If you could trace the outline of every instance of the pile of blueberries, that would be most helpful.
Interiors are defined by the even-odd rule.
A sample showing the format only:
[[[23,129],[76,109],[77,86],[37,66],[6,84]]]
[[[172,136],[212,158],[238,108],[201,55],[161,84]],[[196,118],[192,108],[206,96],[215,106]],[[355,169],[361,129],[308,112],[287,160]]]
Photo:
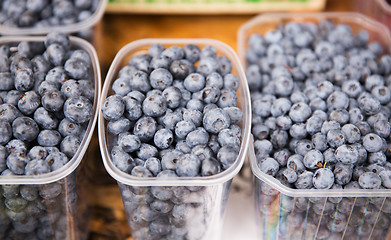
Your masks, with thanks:
[[[102,104],[102,113],[107,122],[107,129],[112,138],[111,160],[118,169],[135,177],[161,179],[187,177],[209,176],[220,173],[231,166],[236,160],[241,144],[241,129],[237,124],[241,121],[243,113],[237,106],[238,102],[237,90],[239,86],[239,79],[232,72],[232,63],[226,56],[218,56],[216,47],[206,46],[201,49],[195,44],[165,47],[160,44],[154,44],[149,47],[148,53],[133,56],[127,65],[120,70],[117,78],[112,85],[113,94],[105,99]],[[207,187],[131,187],[123,185],[121,191],[133,236],[148,236],[152,239],[198,239],[205,234],[210,218],[211,205],[216,204],[210,196],[213,192]]]
[[[67,25],[81,22],[89,18],[96,10],[101,0],[2,0],[0,3],[0,24],[8,27],[19,28],[42,27]]]
[[[44,42],[31,42],[7,43],[0,45],[0,166],[1,176],[9,177],[25,175],[33,177],[59,170],[75,155],[81,143],[90,119],[93,115],[94,87],[90,70],[90,56],[84,49],[72,49],[68,35],[54,32],[48,34]],[[66,239],[53,234],[67,234],[66,206],[75,206],[77,197],[75,188],[76,184],[74,177],[67,177],[59,181],[47,184],[33,185],[1,185],[0,219],[1,225],[0,236],[5,239],[18,239],[24,236],[28,239]]]
[[[263,36],[255,32],[249,39],[246,54],[247,67],[246,73],[251,93],[253,118],[252,123],[252,133],[255,138],[254,147],[257,163],[261,171],[274,177],[287,187],[297,189],[391,189],[391,167],[389,143],[390,136],[391,98],[391,55],[384,53],[381,44],[375,41],[369,42],[370,34],[365,30],[354,33],[351,27],[345,24],[335,24],[327,19],[316,24],[312,22],[301,23],[289,22],[267,32]],[[391,203],[390,198],[361,198],[354,202],[354,198],[292,198],[285,196],[281,200],[286,212],[282,219],[288,224],[293,216],[299,217],[300,224],[318,224],[322,220],[322,230],[326,240],[333,233],[337,235],[345,230],[350,211],[354,206],[355,219],[349,225],[348,231],[356,230],[360,226],[365,226],[354,234],[364,237],[369,236],[371,228],[377,221],[385,223],[376,226],[389,226]],[[269,191],[265,184],[260,194],[274,195],[278,192]],[[370,217],[380,212],[379,219]],[[387,228],[380,229],[380,235],[384,236],[383,230]],[[302,232],[303,227],[295,228]],[[310,216],[305,214],[310,209]]]

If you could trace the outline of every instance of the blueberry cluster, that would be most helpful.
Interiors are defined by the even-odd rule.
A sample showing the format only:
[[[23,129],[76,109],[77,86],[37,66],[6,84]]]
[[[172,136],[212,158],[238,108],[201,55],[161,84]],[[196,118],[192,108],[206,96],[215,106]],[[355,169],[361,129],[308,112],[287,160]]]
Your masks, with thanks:
[[[133,176],[144,177],[169,178],[207,176],[217,174],[230,167],[235,161],[240,149],[241,128],[237,124],[241,121],[243,113],[237,106],[238,98],[236,91],[239,86],[239,80],[232,72],[232,64],[226,56],[218,56],[216,48],[209,46],[200,49],[197,45],[189,44],[183,47],[173,46],[167,48],[160,44],[152,44],[148,53],[133,56],[127,65],[120,70],[118,77],[112,84],[113,95],[106,98],[102,105],[102,113],[107,122],[107,130],[113,137],[113,146],[111,152],[111,160],[118,169]],[[122,195],[128,214],[132,232],[136,237],[147,233],[155,239],[196,239],[204,234],[210,218],[206,216],[207,209],[212,206],[202,201],[210,202],[204,195],[208,195],[208,188],[198,187],[130,187],[122,186]],[[190,231],[194,226],[198,226],[196,231]]]
[[[256,33],[249,38],[246,58],[248,65],[246,72],[251,92],[253,117],[252,122],[252,132],[255,138],[254,148],[258,165],[261,171],[274,177],[287,187],[298,189],[391,189],[391,168],[389,142],[390,137],[391,97],[391,55],[383,53],[381,44],[375,41],[369,42],[370,36],[366,30],[362,30],[355,34],[350,26],[343,24],[335,24],[328,20],[324,20],[316,24],[309,22],[303,23],[289,22],[267,32],[262,36]],[[282,236],[303,236],[307,238],[328,239],[334,237],[338,239],[343,235],[358,239],[376,236],[380,239],[385,237],[384,231],[390,224],[391,202],[389,198],[311,197],[295,198],[283,195],[277,198],[279,192],[260,182],[258,197],[262,205],[266,206],[274,201],[279,201],[281,225],[280,229]]]
[[[100,0],[4,0],[0,2],[0,24],[8,27],[19,28],[42,27],[68,25],[83,21],[89,18],[96,10]]]
[[[1,176],[8,176],[27,175],[32,177],[61,169],[74,155],[80,146],[83,136],[93,112],[92,104],[94,96],[94,88],[90,74],[90,58],[88,53],[81,49],[72,49],[69,37],[65,34],[53,32],[47,35],[45,42],[23,42],[0,45],[0,166]],[[12,239],[20,234],[27,234],[38,239],[54,238],[55,234],[66,234],[66,221],[62,220],[66,210],[66,205],[73,206],[76,202],[76,183],[67,178],[50,184],[34,185],[1,185],[2,193],[0,207],[0,234],[3,238]],[[65,202],[65,194],[70,202]],[[55,233],[57,228],[63,230]],[[57,239],[66,239],[61,236]]]

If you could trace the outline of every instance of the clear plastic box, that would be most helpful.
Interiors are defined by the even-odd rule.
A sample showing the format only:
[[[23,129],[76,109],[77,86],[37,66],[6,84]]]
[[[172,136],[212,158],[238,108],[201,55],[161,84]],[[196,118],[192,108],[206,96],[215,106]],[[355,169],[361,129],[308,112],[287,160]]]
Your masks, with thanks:
[[[93,26],[97,24],[104,14],[107,3],[107,0],[100,0],[95,12],[91,16],[86,19],[82,21],[66,25],[51,26],[39,27],[30,27],[22,28],[8,27],[0,24],[0,35],[45,35],[50,32],[59,31],[66,33],[81,33],[81,37],[86,38],[94,35],[91,33]]]
[[[169,199],[174,201],[179,211],[182,206],[185,214],[179,219],[170,218],[170,213],[160,215],[179,222],[164,226],[176,231],[184,231],[188,233],[189,239],[220,239],[223,216],[231,182],[233,178],[240,170],[246,157],[250,133],[250,122],[251,114],[250,97],[244,73],[236,53],[227,45],[215,40],[205,39],[142,39],[131,43],[123,47],[117,54],[113,61],[106,77],[102,93],[102,100],[112,94],[111,86],[121,68],[125,66],[131,57],[137,54],[146,53],[151,45],[157,43],[163,44],[167,48],[174,45],[182,47],[187,44],[196,44],[201,48],[208,45],[216,48],[218,56],[224,55],[231,60],[233,68],[232,72],[239,78],[240,86],[237,92],[239,101],[238,106],[243,112],[243,118],[240,124],[242,130],[241,149],[235,162],[230,168],[216,175],[205,177],[189,177],[164,179],[150,178],[138,178],[125,173],[116,168],[109,157],[112,147],[112,138],[107,131],[106,122],[101,113],[99,116],[98,127],[100,146],[105,167],[109,174],[118,182],[133,239],[147,239],[154,238],[150,234],[148,229],[150,225],[146,220],[154,213],[150,210],[149,205],[152,196],[149,191],[159,190],[172,192],[168,195],[175,196]],[[180,225],[179,220],[185,220]]]
[[[352,0],[351,3],[354,10],[364,14],[371,17],[376,20],[391,28],[391,2],[388,0],[371,0],[373,1],[362,0],[356,1],[358,0]]]
[[[260,239],[387,239],[387,234],[391,238],[391,189],[361,190],[348,189],[342,190],[314,190],[292,189],[281,184],[279,180],[262,172],[258,166],[254,151],[253,140],[250,140],[249,151],[249,158],[251,169],[255,177],[255,194],[256,216],[258,235]],[[369,33],[372,40],[376,40],[382,44],[385,51],[390,52],[391,44],[391,34],[385,26],[360,14],[354,13],[280,13],[259,15],[243,25],[238,32],[238,43],[239,55],[245,66],[245,52],[248,47],[247,41],[253,32],[263,34],[279,25],[292,21],[303,22],[312,22],[316,23],[327,18],[335,23],[343,23],[351,26],[354,32],[365,28]]]
[[[71,48],[83,49],[88,53],[91,59],[90,73],[91,79],[95,87],[94,100],[93,106],[94,112],[89,121],[83,138],[80,147],[71,160],[62,168],[47,174],[32,176],[17,175],[11,176],[0,176],[0,186],[1,192],[0,199],[0,239],[65,239],[69,240],[80,239],[86,239],[88,235],[88,227],[91,210],[90,200],[93,195],[90,189],[84,164],[88,157],[88,147],[93,134],[98,115],[97,108],[99,103],[101,88],[101,82],[100,67],[97,55],[95,50],[91,44],[84,40],[76,37],[70,37],[71,43]],[[0,38],[0,45],[5,44],[13,45],[22,41],[33,42],[44,42],[45,37],[35,37],[4,37]],[[9,205],[13,201],[11,210]]]

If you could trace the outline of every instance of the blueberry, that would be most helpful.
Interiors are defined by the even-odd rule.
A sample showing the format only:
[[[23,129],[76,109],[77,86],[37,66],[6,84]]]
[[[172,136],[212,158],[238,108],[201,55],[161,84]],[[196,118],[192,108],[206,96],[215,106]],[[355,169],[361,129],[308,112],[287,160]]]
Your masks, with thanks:
[[[384,165],[386,162],[387,161],[386,156],[383,152],[373,152],[375,153],[370,153],[368,157],[368,163],[373,164],[375,164]]]
[[[79,85],[78,81],[71,79],[64,82],[61,87],[61,91],[67,98],[72,97],[76,97],[81,95],[82,93],[82,92]]]
[[[32,114],[40,105],[41,103],[41,99],[39,95],[34,91],[27,91],[29,92],[25,92],[21,97],[18,102],[18,108],[23,114],[28,115]]]
[[[314,173],[313,173],[309,171],[304,171],[298,175],[298,178],[294,185],[298,189],[310,189],[313,185],[313,179]]]
[[[210,73],[218,71],[219,67],[219,63],[216,58],[212,57],[201,57],[201,59],[198,64],[197,68],[197,72],[198,72],[205,76],[209,75]]]
[[[56,90],[50,90],[52,91],[48,91],[42,96],[41,101],[42,106],[48,111],[52,112],[56,112],[61,110],[63,107],[65,101],[65,97],[60,91]]]
[[[186,141],[187,145],[191,148],[197,145],[202,144],[207,144],[209,139],[209,135],[207,131],[204,128],[200,127],[188,133],[186,137]]]
[[[66,57],[66,52],[63,46],[59,44],[55,43],[51,43],[47,48],[45,53],[49,62],[55,66],[61,66],[64,64]]]
[[[278,170],[279,170],[279,166],[278,162],[274,159],[269,157],[264,159],[259,162],[259,167],[261,171],[269,175],[274,176],[275,176]]]
[[[348,95],[350,97],[356,98],[362,91],[362,87],[360,83],[356,80],[349,80],[344,82],[343,81],[342,90],[342,91]]]
[[[385,188],[391,188],[391,170],[385,170],[379,173],[379,177],[381,178],[382,184]]]
[[[382,104],[387,104],[391,99],[391,91],[388,87],[382,86],[377,86],[373,87],[371,92],[374,97]]]
[[[316,171],[313,175],[313,186],[318,189],[327,189],[331,188],[334,183],[334,176],[333,172],[329,169],[325,168],[321,168],[317,170]]]
[[[160,55],[165,49],[165,47],[161,44],[155,43],[157,44],[153,44],[149,47],[148,51],[149,53],[152,57],[156,57]]]
[[[52,32],[51,32],[46,35],[45,41],[44,43],[46,47],[48,47],[52,44],[56,43],[62,45],[65,49],[69,49],[70,47],[70,40],[68,35],[64,33],[56,31]]]
[[[169,86],[171,87],[166,87],[163,91],[163,93],[162,93],[165,98],[167,102],[167,106],[172,109],[176,108],[179,106],[182,99],[182,92],[177,87]]]
[[[80,134],[82,130],[82,126],[80,124],[72,122],[68,118],[64,118],[59,124],[58,126],[58,130],[61,134],[61,135],[65,137],[69,135],[78,135]],[[39,125],[39,122],[38,123]]]
[[[335,121],[341,124],[341,125],[346,124],[349,120],[349,113],[345,110],[334,110],[329,113],[329,120],[331,121]]]
[[[139,149],[136,152],[137,157],[145,161],[146,160],[151,157],[156,157],[158,153],[158,150],[153,146],[149,144],[145,143],[141,143],[141,145]]]
[[[219,100],[218,98],[217,104],[220,108],[231,107],[235,107],[238,103],[238,98],[235,91],[231,90],[223,89],[222,91],[221,89]]]
[[[111,151],[111,159],[114,165],[123,172],[130,173],[135,165],[133,158],[126,152],[122,150],[122,148],[118,146],[114,146]]]
[[[91,103],[87,98],[82,96],[77,96],[79,97],[69,98],[67,99],[64,104],[64,113],[67,118],[74,122],[79,124],[84,123],[89,121],[93,113],[93,107]]]
[[[328,110],[336,110],[347,109],[349,103],[349,99],[347,95],[343,92],[337,91],[335,91],[328,96],[327,101]]]
[[[155,117],[162,116],[166,110],[167,108],[167,103],[166,99],[162,96],[156,94],[152,94],[154,95],[151,95],[144,100],[142,106],[143,113],[147,116]]]
[[[48,111],[44,108],[43,107],[39,107],[34,113],[34,119],[41,128],[46,129],[53,130],[51,129],[56,129],[58,124],[58,120],[53,113],[52,113]]]
[[[370,134],[365,135],[362,140],[362,143],[365,149],[369,152],[377,152],[381,150],[382,148],[382,139],[378,135],[373,133],[368,133]]]
[[[297,124],[293,124],[289,130],[290,135],[294,138],[298,139],[302,139],[303,138],[307,135],[306,124],[302,123],[295,123]]]
[[[184,154],[178,159],[176,167],[176,172],[178,176],[182,177],[194,177],[198,175],[201,169],[201,163],[200,159],[196,156],[191,154]]]
[[[387,138],[390,135],[391,127],[390,123],[386,120],[379,120],[375,122],[373,126],[374,133],[383,138]]]
[[[16,72],[14,81],[15,89],[21,91],[27,91],[33,88],[34,84],[34,80],[33,73],[31,70],[32,69],[23,69]]]
[[[221,168],[220,164],[217,160],[213,158],[209,158],[202,161],[201,172],[201,176],[209,176],[214,175],[220,172],[221,172]]]
[[[359,177],[358,182],[360,186],[361,187],[365,189],[376,189],[380,188],[382,182],[380,176],[372,172],[365,172]]]
[[[295,149],[295,152],[300,155],[305,156],[308,151],[313,150],[314,147],[312,142],[306,139],[302,139],[304,140],[299,140]]]
[[[327,141],[327,136],[321,133],[317,133],[312,136],[312,140],[314,147],[314,149],[318,150],[323,152],[324,151],[328,148]]]
[[[57,67],[55,67],[48,71],[48,72],[45,77],[45,81],[46,81],[49,83],[60,85],[61,84],[68,79],[68,77],[63,67],[59,66]]]
[[[218,141],[220,145],[220,146],[231,145],[237,145],[239,148],[240,144],[240,141],[239,136],[234,133],[231,129],[224,129],[220,131],[218,135]]]
[[[74,79],[84,79],[88,78],[89,74],[89,64],[84,60],[80,58],[69,58],[69,59],[65,61],[64,68],[68,76],[69,76]]]
[[[359,154],[356,148],[352,146],[344,144],[338,147],[335,152],[335,158],[340,162],[344,164],[354,164],[358,161],[359,155]]]
[[[7,143],[5,147],[7,148],[9,154],[10,153],[21,153],[26,154],[27,152],[27,145],[24,141],[17,139],[13,139]]]
[[[145,164],[144,166],[155,176],[157,176],[160,171],[161,173],[162,167],[160,160],[156,158],[152,157],[152,158],[147,159],[144,164]],[[152,203],[151,206],[152,208]]]
[[[44,160],[38,159],[33,159],[26,164],[25,169],[25,174],[28,175],[34,175],[32,176],[48,173],[50,172],[50,167]]]
[[[303,122],[307,120],[310,116],[312,112],[310,107],[306,104],[306,103],[301,102],[293,104],[289,112],[289,117],[295,122]]]
[[[346,140],[345,134],[340,130],[338,129],[331,129],[331,130],[327,132],[327,142],[331,148],[336,148],[344,144]]]
[[[246,69],[246,73],[247,81],[248,85],[251,90],[259,90],[262,84],[262,77],[259,66],[255,64],[251,64],[253,65],[249,65]]]
[[[30,159],[39,159],[43,160],[47,157],[48,153],[45,147],[39,146],[34,146],[34,147],[30,149],[27,155]]]
[[[131,87],[128,79],[120,77],[113,82],[112,89],[116,95],[124,96],[130,92],[132,88]]]
[[[280,76],[275,79],[273,79],[275,88],[275,91],[276,95],[280,96],[284,96],[284,97],[288,96],[292,93],[293,89],[293,81],[291,77],[284,76]]]
[[[120,133],[118,137],[118,145],[126,152],[130,153],[135,151],[139,149],[141,145],[141,142],[138,136],[132,134],[128,132],[123,132],[125,133]]]
[[[140,102],[129,96],[124,96],[126,97],[123,97],[121,102],[122,102],[124,106],[124,110],[123,112],[126,118],[132,121],[134,121],[138,119],[142,116],[142,109],[141,102]],[[114,107],[115,108],[121,108],[122,111],[122,108],[121,105]],[[106,101],[108,99],[107,97]],[[120,114],[118,113],[117,113],[118,115]]]
[[[197,45],[192,44],[188,44],[183,47],[183,49],[185,54],[185,58],[192,63],[194,63],[198,61],[200,57],[201,51]]]
[[[171,150],[173,151],[168,151],[161,159],[161,164],[162,170],[173,170],[175,171],[178,159],[183,155],[180,151],[176,150]]]
[[[270,109],[271,116],[278,117],[287,113],[291,107],[291,103],[289,99],[285,98],[277,98],[273,103]]]
[[[36,122],[32,119],[28,117],[18,117],[13,121],[12,125],[13,133],[14,137],[20,140],[29,142],[35,140],[35,139],[38,135],[39,131],[39,128]]]
[[[183,59],[185,55],[185,51],[181,48],[177,46],[172,46],[161,52],[162,57],[163,56],[166,56],[173,60],[178,60]]]
[[[324,160],[322,153],[318,150],[309,150],[305,155],[303,159],[303,163],[306,168],[309,169],[313,169],[322,168]]]
[[[7,158],[6,163],[7,167],[13,172],[11,173],[19,175],[25,174],[25,166],[28,161],[29,163],[29,160],[24,153],[10,153],[10,154]]]
[[[230,124],[230,120],[229,116],[226,111],[220,108],[216,108],[209,111],[204,114],[203,119],[203,125],[205,129],[206,130],[211,133],[217,134],[218,133],[222,130],[228,128]]]
[[[8,143],[11,140],[13,132],[11,126],[8,122],[2,121],[0,121],[0,145],[4,145]]]
[[[0,86],[0,90],[3,91],[8,91],[13,89],[15,85],[14,82],[14,80],[10,72],[2,71],[4,72],[0,72],[0,80],[1,78]]]
[[[205,80],[205,86],[208,87],[214,87],[218,89],[222,89],[226,84],[228,89],[229,89],[236,86],[232,86],[239,84],[236,80],[237,79],[235,75],[231,74],[229,74],[223,78],[220,74],[216,72],[213,72],[207,76]],[[227,80],[224,79],[227,78]]]
[[[81,144],[81,140],[78,136],[74,135],[69,135],[62,139],[60,146],[61,152],[63,152],[67,157],[71,158],[75,155],[79,148]]]
[[[166,69],[162,68],[159,68],[152,71],[149,77],[150,83],[153,88],[163,90],[167,87],[171,85],[173,81],[173,77],[171,73]]]
[[[107,128],[110,133],[114,135],[117,135],[121,133],[129,131],[131,127],[131,123],[128,118],[123,117],[119,118],[120,119],[110,121],[107,125]],[[77,130],[79,128],[80,129],[80,125],[76,124],[72,125],[74,124],[71,122],[60,124],[63,122],[60,122],[59,129],[59,130],[64,137],[65,136],[73,134],[78,134],[80,130]],[[61,128],[63,129],[62,132],[61,132]]]
[[[381,105],[378,99],[367,93],[365,94],[361,94],[357,99],[359,107],[364,114],[368,115],[372,115],[377,113],[380,111]]]
[[[154,139],[155,146],[156,146],[161,149],[166,149],[169,147],[170,147],[174,140],[173,134],[171,131],[171,130],[163,128],[155,132]]]
[[[62,138],[60,133],[58,131],[54,130],[43,130],[38,134],[37,139],[37,141],[39,145],[46,147],[52,147],[57,145],[61,142]]]
[[[352,124],[344,124],[346,125],[342,126],[341,130],[345,136],[348,143],[354,143],[358,142],[361,138],[361,134],[359,128]]]
[[[157,128],[157,124],[155,120],[151,117],[142,117],[134,124],[133,134],[139,137],[140,140],[144,142],[148,141],[152,139],[155,133]]]
[[[189,61],[185,59],[181,59],[179,60],[175,60],[170,64],[169,69],[175,80],[176,79],[182,80],[184,79],[190,74],[194,72],[195,72],[195,70],[193,64]]]
[[[196,92],[202,90],[205,86],[205,77],[202,75],[198,73],[190,73],[184,80],[184,87],[188,90],[192,92]]]
[[[222,76],[226,76],[226,75],[231,73],[232,69],[232,64],[230,60],[225,56],[218,56],[217,59],[218,65],[217,72],[221,74]]]

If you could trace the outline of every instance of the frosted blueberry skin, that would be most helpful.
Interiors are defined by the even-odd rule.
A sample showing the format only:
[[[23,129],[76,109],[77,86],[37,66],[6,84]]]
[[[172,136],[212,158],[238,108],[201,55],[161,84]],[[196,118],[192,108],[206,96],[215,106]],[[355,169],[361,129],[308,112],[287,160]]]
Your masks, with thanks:
[[[14,137],[20,140],[30,142],[34,140],[37,137],[39,133],[39,128],[37,123],[32,119],[28,117],[19,117],[14,120],[12,124],[13,133]]]
[[[313,176],[313,184],[315,188],[320,189],[329,189],[334,183],[334,176],[333,172],[329,169],[325,168],[321,168],[317,170],[316,171]]]
[[[82,96],[80,96],[73,98],[69,98],[64,104],[64,113],[67,118],[76,123],[82,124],[83,123],[88,122],[91,117],[93,113],[93,107],[91,102],[86,98]]]

